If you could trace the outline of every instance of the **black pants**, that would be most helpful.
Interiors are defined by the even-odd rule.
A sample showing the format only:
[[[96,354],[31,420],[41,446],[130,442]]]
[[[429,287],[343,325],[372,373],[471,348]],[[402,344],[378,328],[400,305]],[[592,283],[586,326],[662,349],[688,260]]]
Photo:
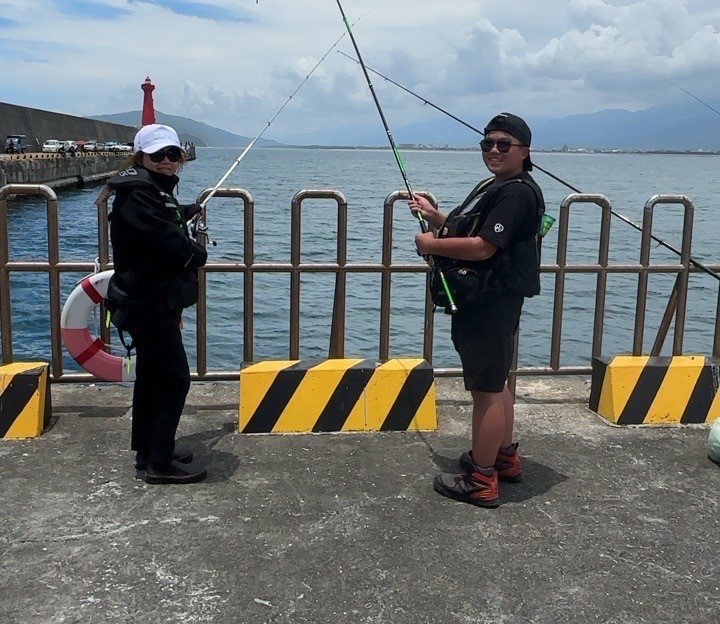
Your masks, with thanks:
[[[176,432],[190,385],[189,367],[179,327],[180,314],[171,312],[160,314],[148,310],[148,314],[139,315],[137,322],[133,323],[130,332],[136,346],[136,379],[134,385],[132,413],[132,450],[146,453],[151,464],[165,464],[172,460]]]

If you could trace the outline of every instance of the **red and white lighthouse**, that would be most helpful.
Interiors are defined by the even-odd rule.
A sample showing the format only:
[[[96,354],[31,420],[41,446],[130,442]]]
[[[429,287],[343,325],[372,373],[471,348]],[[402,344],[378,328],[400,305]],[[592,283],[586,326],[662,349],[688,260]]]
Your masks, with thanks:
[[[143,99],[142,120],[141,119],[142,126],[153,124],[155,123],[155,113],[152,93],[155,88],[148,75],[141,87],[144,93]]]

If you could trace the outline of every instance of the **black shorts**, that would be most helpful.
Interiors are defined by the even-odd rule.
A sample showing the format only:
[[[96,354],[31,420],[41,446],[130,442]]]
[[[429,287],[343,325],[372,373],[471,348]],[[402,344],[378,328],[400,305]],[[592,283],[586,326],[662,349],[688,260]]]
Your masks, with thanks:
[[[465,389],[484,392],[502,392],[512,364],[514,349],[514,335],[518,327],[524,296],[514,293],[489,294],[486,300],[470,308],[460,309],[451,318],[451,335],[454,346],[460,357],[462,365]]]

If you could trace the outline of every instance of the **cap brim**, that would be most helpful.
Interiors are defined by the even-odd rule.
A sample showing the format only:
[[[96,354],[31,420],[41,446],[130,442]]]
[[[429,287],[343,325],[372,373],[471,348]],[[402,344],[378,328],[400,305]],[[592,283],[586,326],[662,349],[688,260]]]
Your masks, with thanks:
[[[147,154],[152,154],[157,152],[167,147],[176,147],[184,153],[185,151],[181,145],[178,145],[172,142],[159,142],[161,143],[154,144],[150,147],[145,148],[140,151]]]

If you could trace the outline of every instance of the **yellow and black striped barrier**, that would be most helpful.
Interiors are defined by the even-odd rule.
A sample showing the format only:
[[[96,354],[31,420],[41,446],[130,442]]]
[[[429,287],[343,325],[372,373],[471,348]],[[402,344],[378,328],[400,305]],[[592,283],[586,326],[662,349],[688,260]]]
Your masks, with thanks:
[[[244,433],[295,433],[355,431],[437,430],[436,398],[433,369],[424,359],[394,359],[386,362],[358,359],[330,359],[316,362],[292,361],[268,361],[251,365],[240,371],[240,383],[239,432]]]
[[[0,438],[9,439],[30,438],[39,437],[49,422],[51,411],[50,389],[48,381],[48,367],[46,363],[32,362],[34,363],[16,363],[0,366]]]
[[[609,421],[621,425],[643,425],[709,423],[720,417],[720,394],[717,389],[720,384],[720,360],[701,356],[652,357],[648,356],[617,356],[609,358],[593,358],[590,409]]]

